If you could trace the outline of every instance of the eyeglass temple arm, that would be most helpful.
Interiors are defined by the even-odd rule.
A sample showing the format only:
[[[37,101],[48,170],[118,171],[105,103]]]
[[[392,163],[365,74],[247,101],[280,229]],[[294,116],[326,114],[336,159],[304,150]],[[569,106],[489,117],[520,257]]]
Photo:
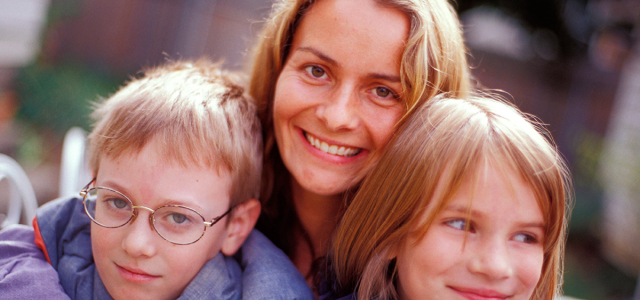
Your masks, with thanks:
[[[223,218],[231,212],[235,207],[236,206],[232,206],[223,214],[215,218],[210,222],[203,222],[209,227],[210,227],[214,225]]]
[[[82,188],[80,192],[79,191],[80,196],[84,197],[86,195],[90,185],[94,182],[95,182],[96,178],[95,176],[86,186]]]

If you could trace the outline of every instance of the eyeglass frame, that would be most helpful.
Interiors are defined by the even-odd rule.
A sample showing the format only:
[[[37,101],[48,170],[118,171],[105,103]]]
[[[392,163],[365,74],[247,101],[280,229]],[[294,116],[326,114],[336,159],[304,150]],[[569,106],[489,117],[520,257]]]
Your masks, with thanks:
[[[232,211],[236,206],[230,206],[226,212],[219,216],[214,218],[209,222],[198,212],[194,209],[186,206],[170,204],[164,205],[157,208],[155,210],[144,206],[133,205],[133,201],[127,196],[123,194],[123,193],[111,188],[100,186],[94,186],[93,188],[89,188],[90,185],[95,182],[97,178],[95,177],[84,187],[83,187],[79,193],[82,198],[83,206],[86,214],[96,224],[105,228],[119,228],[125,226],[138,216],[138,209],[141,208],[150,211],[149,220],[155,232],[165,240],[173,244],[180,245],[189,245],[197,242],[203,237],[208,227],[211,227],[217,223]],[[163,236],[156,228],[155,223],[154,213],[158,210],[165,207],[177,207],[187,209],[195,213],[202,218],[204,226],[202,233],[196,240],[188,243],[178,243],[170,240]],[[105,189],[109,191],[114,192],[124,197],[131,205],[131,209],[132,213],[130,218],[121,225],[112,227],[100,223],[91,216],[87,209],[86,200],[87,196],[92,189]]]

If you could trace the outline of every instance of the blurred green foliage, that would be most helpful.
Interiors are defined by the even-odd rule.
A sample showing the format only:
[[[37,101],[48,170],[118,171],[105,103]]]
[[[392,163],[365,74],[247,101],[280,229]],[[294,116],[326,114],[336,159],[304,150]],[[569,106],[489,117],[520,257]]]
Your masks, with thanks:
[[[17,118],[38,128],[50,131],[61,136],[71,127],[79,126],[90,132],[91,122],[89,115],[92,109],[92,103],[98,100],[102,97],[105,98],[116,91],[122,80],[115,78],[104,72],[76,63],[61,63],[54,65],[47,65],[36,62],[19,71],[16,87],[19,97],[19,109]]]

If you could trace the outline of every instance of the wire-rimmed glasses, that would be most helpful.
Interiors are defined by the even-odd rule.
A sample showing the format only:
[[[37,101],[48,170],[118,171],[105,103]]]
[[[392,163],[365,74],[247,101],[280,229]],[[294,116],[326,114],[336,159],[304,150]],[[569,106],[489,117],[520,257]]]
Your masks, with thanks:
[[[196,242],[204,235],[206,228],[214,225],[228,214],[234,209],[231,207],[223,214],[207,222],[203,216],[193,209],[182,205],[165,205],[160,207],[155,210],[144,206],[135,206],[129,198],[120,192],[110,188],[100,186],[88,188],[95,180],[95,178],[81,190],[80,194],[83,198],[83,203],[85,211],[94,223],[103,227],[110,228],[118,228],[134,221],[138,214],[139,209],[145,209],[150,211],[149,222],[157,233],[164,239],[174,244],[183,245],[191,244]]]

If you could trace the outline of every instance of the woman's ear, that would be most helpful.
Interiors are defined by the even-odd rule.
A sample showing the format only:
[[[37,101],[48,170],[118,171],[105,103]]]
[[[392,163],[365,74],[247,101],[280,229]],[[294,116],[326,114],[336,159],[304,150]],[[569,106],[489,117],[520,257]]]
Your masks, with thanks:
[[[238,205],[232,212],[231,219],[227,225],[227,235],[221,247],[221,251],[224,255],[231,256],[240,248],[254,227],[260,214],[261,209],[260,202],[255,199],[251,199]]]

